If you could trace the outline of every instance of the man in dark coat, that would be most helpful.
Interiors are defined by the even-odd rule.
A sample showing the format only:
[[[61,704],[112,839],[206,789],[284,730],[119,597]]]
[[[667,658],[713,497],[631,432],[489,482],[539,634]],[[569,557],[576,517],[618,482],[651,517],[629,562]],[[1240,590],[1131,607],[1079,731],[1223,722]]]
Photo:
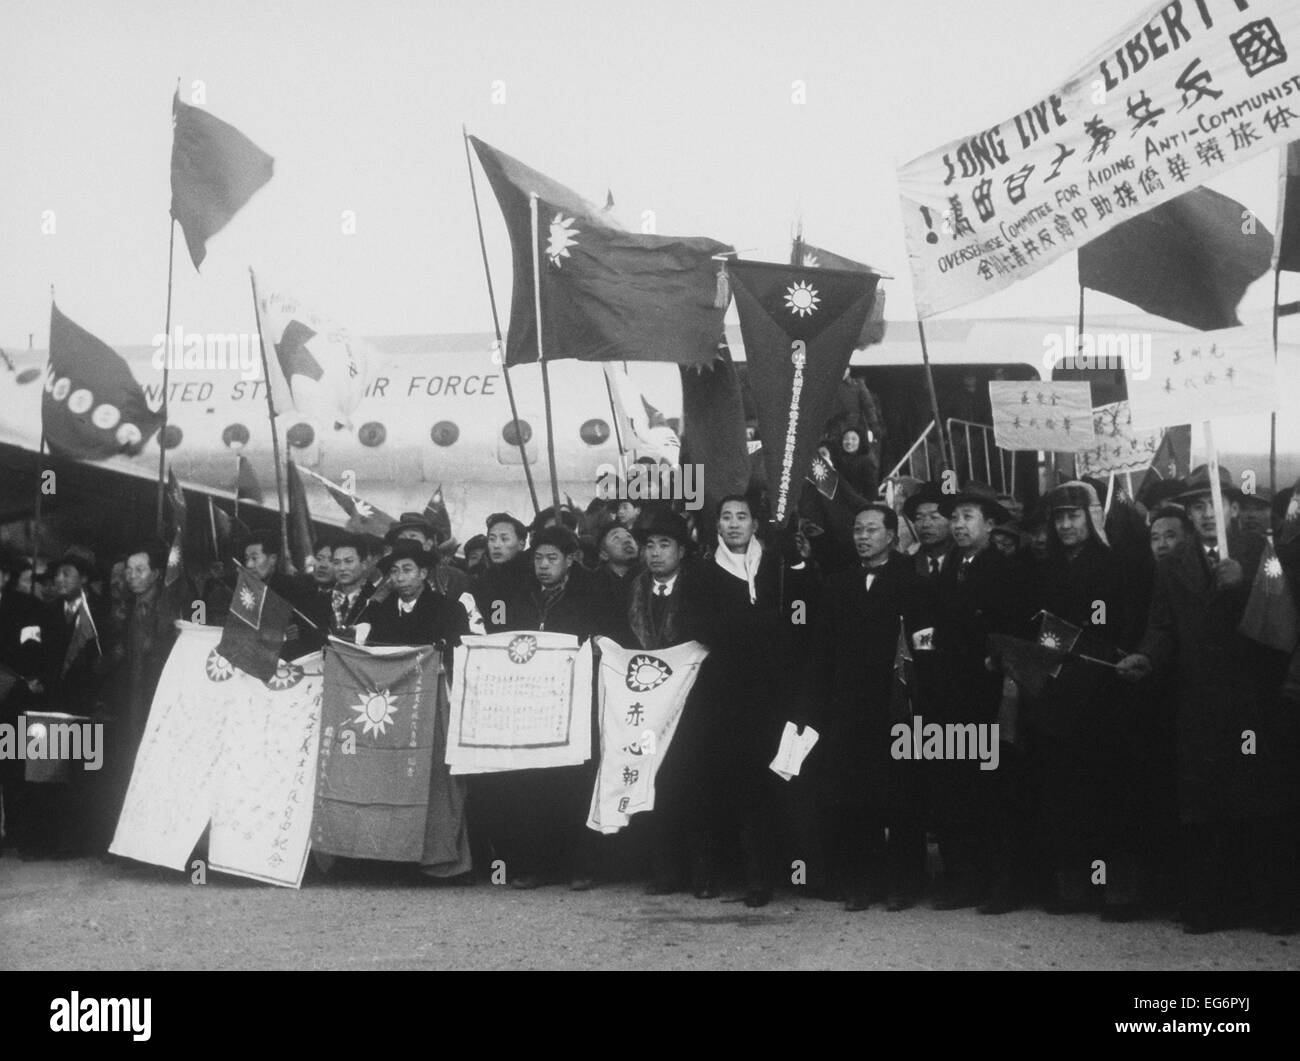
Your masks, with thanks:
[[[254,533],[245,544],[243,552],[246,569],[263,581],[270,590],[288,602],[297,611],[286,630],[285,640],[280,652],[280,659],[291,660],[322,648],[328,635],[331,616],[329,599],[320,593],[312,576],[304,574],[291,575],[279,570],[281,546],[277,535],[271,531]]]
[[[526,550],[527,528],[519,519],[507,513],[494,513],[487,518],[487,567],[473,587],[472,592],[487,633],[498,632],[504,628],[503,608],[509,600],[517,598],[532,578],[532,561]]]
[[[593,723],[592,759],[578,766],[506,771],[474,775],[471,791],[476,810],[476,823],[482,823],[491,838],[495,856],[507,862],[507,884],[526,891],[546,883],[567,880],[575,891],[593,887],[597,836],[584,825],[596,776],[598,733]],[[595,633],[604,610],[593,575],[580,566],[581,546],[575,534],[561,524],[538,529],[532,536],[533,577],[505,602],[501,631],[538,631],[571,634],[583,642]]]
[[[768,767],[778,750],[785,721],[793,721],[798,677],[805,667],[808,610],[815,605],[818,588],[815,570],[809,563],[810,549],[803,542],[803,552],[763,546],[756,535],[757,523],[750,500],[736,494],[721,499],[717,512],[718,544],[713,554],[700,567],[700,587],[712,627],[702,640],[710,647],[669,752],[671,758],[680,743],[698,749],[696,810],[706,882],[716,881],[716,845],[729,831],[738,830],[744,872],[746,905],[759,907],[770,901],[772,890],[772,845],[785,783]]]
[[[346,534],[336,540],[332,553],[333,581],[329,597],[330,611],[329,634],[348,640],[354,640],[356,625],[375,592],[375,587],[367,580],[367,569],[371,551],[370,544],[363,535]]]
[[[1113,669],[1071,657],[1038,697],[1027,702],[1026,725],[1032,740],[1031,763],[1041,797],[1040,824],[1055,888],[1048,907],[1056,912],[1074,912],[1099,904],[1104,894],[1107,920],[1127,920],[1138,912],[1142,889],[1138,875],[1148,822],[1145,776],[1150,772],[1145,756],[1151,744],[1142,731],[1143,706],[1130,697]],[[1124,564],[1113,552],[1101,524],[1102,508],[1093,486],[1070,481],[1049,492],[1048,559],[1037,573],[1036,606],[1052,616],[1084,631],[1073,648],[1074,655],[1113,663],[1136,646],[1139,618]],[[1094,888],[1096,860],[1105,863],[1104,888]]]
[[[903,513],[914,526],[919,547],[912,560],[917,573],[925,577],[936,578],[953,555],[954,549],[949,521],[943,510],[947,499],[937,483],[926,482],[907,498],[903,507]]]
[[[18,591],[16,575],[23,565],[6,553],[0,553],[0,724],[16,726],[21,713],[33,700],[39,686],[42,667],[41,607],[33,596]],[[24,762],[15,757],[0,759],[0,801],[4,806],[6,834],[0,840],[4,847],[16,843],[21,831],[19,808],[23,802]]]
[[[1287,744],[1288,723],[1279,693],[1288,663],[1287,655],[1244,636],[1239,629],[1263,549],[1264,539],[1228,529],[1228,558],[1222,557],[1220,537],[1208,498],[1208,477],[1193,474],[1185,500],[1202,539],[1185,542],[1157,563],[1155,588],[1144,637],[1137,651],[1120,662],[1120,675],[1137,683],[1152,675],[1173,674],[1176,685],[1179,814],[1185,842],[1186,895],[1182,911],[1185,932],[1200,933],[1226,928],[1250,915],[1267,930],[1283,932],[1295,929],[1295,859],[1284,796],[1296,767]],[[1226,506],[1234,489],[1230,479],[1223,486]]]
[[[1015,564],[989,544],[992,527],[1010,517],[989,490],[970,489],[947,499],[944,510],[949,519],[957,554],[936,579],[934,652],[917,653],[916,666],[925,723],[985,727],[996,723],[1002,699],[1003,679],[987,665],[989,636],[993,632],[1025,636],[1031,610]],[[943,759],[929,764],[929,806],[938,837],[945,875],[934,908],[952,909],[984,903],[1002,867],[997,864],[998,824],[995,814],[999,792],[998,770],[981,770],[982,763],[969,759]]]
[[[897,551],[898,515],[886,505],[870,504],[855,515],[854,538],[861,566],[829,577],[818,608],[813,667],[815,689],[810,717],[821,738],[813,752],[820,790],[820,811],[834,878],[851,912],[868,908],[873,898],[887,897],[890,910],[912,906],[924,880],[924,834],[920,808],[919,763],[896,760],[891,753],[893,723],[910,720],[895,709],[896,657],[901,628],[908,639],[931,624],[930,590],[909,559]]]
[[[380,569],[390,580],[394,591],[381,601],[371,600],[361,612],[356,625],[369,624],[366,644],[383,645],[425,645],[441,643],[449,650],[459,644],[461,637],[469,632],[467,616],[461,603],[448,599],[427,583],[431,560],[425,550],[416,542],[398,542],[390,552],[380,560]]]

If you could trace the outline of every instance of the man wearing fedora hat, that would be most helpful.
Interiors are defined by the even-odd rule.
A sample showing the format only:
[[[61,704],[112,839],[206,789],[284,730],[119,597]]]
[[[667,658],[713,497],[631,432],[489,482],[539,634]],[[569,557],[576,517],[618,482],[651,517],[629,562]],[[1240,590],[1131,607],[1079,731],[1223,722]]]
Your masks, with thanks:
[[[387,645],[422,645],[442,643],[448,650],[458,644],[461,636],[469,632],[467,615],[461,603],[449,599],[428,584],[430,567],[435,561],[418,541],[400,540],[379,562],[380,569],[390,582],[393,592],[380,602],[372,601],[361,613],[355,625],[369,624],[368,644]]]
[[[459,600],[461,595],[470,591],[470,581],[467,575],[456,566],[442,562],[442,557],[437,545],[438,536],[436,528],[425,516],[416,512],[404,512],[386,534],[385,541],[390,547],[403,540],[416,541],[429,555],[430,583],[448,599]]]
[[[925,719],[942,724],[994,725],[1002,702],[1003,679],[986,665],[988,637],[992,632],[1024,636],[1031,611],[1017,565],[990,545],[992,528],[1011,519],[991,488],[971,483],[961,492],[947,498],[942,510],[950,521],[956,553],[936,579],[934,653],[916,653],[916,667]],[[994,811],[1000,780],[994,771],[981,771],[977,762],[970,760],[939,760],[930,764],[930,811],[939,839],[944,878],[933,906],[937,909],[954,909],[1002,899],[990,892],[1007,868],[999,862],[999,826]]]

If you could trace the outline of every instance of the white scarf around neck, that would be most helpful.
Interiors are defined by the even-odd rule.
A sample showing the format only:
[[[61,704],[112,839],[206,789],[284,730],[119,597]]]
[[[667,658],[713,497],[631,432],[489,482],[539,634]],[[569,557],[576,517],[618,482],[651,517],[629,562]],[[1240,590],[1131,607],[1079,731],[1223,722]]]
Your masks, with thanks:
[[[719,534],[717,550],[714,555],[716,563],[725,571],[747,582],[750,604],[756,603],[756,589],[755,580],[762,557],[762,546],[756,535],[751,538],[744,554],[732,553]]]

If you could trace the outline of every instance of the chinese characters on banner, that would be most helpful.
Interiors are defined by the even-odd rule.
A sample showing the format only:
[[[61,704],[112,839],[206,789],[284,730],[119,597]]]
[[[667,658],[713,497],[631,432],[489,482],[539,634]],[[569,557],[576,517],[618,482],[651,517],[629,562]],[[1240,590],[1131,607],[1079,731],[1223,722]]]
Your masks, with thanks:
[[[1083,382],[1022,381],[989,381],[995,444],[1002,449],[1059,452],[1079,452],[1095,446],[1090,383]]]
[[[316,778],[317,729],[321,699],[321,657],[319,653],[284,664],[266,684],[242,672],[216,651],[223,630],[183,622],[158,686],[110,851],[125,857],[182,870],[210,819],[209,865],[212,869],[281,885],[299,888],[306,863]]]
[[[445,761],[453,774],[460,774],[579,765],[591,759],[591,713],[592,659],[590,643],[579,647],[577,637],[565,634],[526,631],[466,636],[455,650],[450,724]]]
[[[902,211],[918,315],[924,319],[1012,285],[1126,220],[1205,182],[1257,154],[1300,138],[1300,4],[1283,0],[1198,0],[1194,3],[1161,3],[1104,45],[1063,85],[1008,119],[947,144],[902,166],[899,175]]]
[[[1141,428],[1187,424],[1247,414],[1264,415],[1277,408],[1277,376],[1269,325],[1188,334],[1184,336],[1154,336],[1149,376],[1140,379],[1131,371],[1126,373],[1133,425]]]
[[[1149,468],[1158,450],[1163,433],[1160,428],[1133,429],[1131,410],[1126,400],[1097,407],[1093,413],[1093,425],[1096,439],[1094,447],[1076,454],[1076,475],[1104,478],[1110,475],[1140,472]]]
[[[600,733],[600,761],[587,824],[589,828],[608,835],[629,824],[629,815],[654,808],[654,779],[670,745],[688,694],[709,651],[696,641],[652,651],[622,649],[608,639],[600,638],[601,659],[599,675]]]

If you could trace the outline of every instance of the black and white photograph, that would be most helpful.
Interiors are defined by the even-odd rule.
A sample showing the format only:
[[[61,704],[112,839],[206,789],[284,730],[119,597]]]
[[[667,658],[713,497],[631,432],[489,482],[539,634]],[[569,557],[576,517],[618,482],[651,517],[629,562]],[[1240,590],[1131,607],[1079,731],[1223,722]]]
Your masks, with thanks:
[[[30,975],[36,1029],[168,1042],[165,972],[332,975],[341,1000],[378,972],[877,972],[877,1003],[947,990],[1006,1005],[992,972],[1096,973],[1057,1017],[1089,1016],[1079,1034],[1241,1036],[1284,1017],[1255,990],[1300,956],[1300,0],[656,0],[316,0],[4,0],[0,14],[0,640],[0,971]]]

